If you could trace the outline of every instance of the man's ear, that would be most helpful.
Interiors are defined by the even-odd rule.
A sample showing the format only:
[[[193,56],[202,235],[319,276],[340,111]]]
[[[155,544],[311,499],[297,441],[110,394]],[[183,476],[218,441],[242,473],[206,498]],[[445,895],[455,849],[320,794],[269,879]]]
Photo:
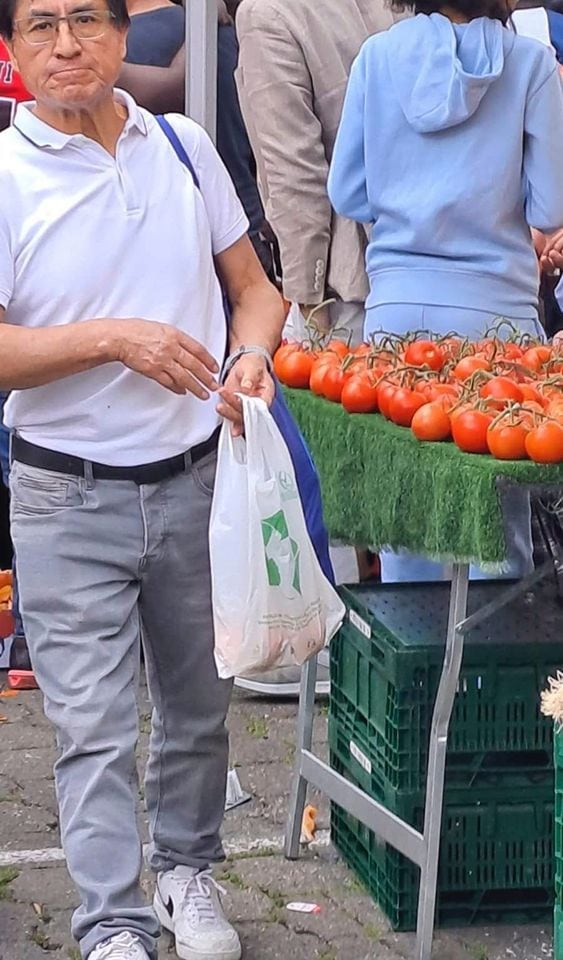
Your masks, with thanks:
[[[128,28],[124,28],[121,32],[122,33],[121,44],[121,52],[122,58],[124,61],[127,54],[127,44]]]

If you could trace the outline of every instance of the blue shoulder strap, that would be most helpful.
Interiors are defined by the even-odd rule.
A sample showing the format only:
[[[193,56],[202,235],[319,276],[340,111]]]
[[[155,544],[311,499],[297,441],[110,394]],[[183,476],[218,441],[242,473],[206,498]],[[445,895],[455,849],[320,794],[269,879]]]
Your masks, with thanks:
[[[193,165],[184,147],[172,126],[165,117],[157,114],[156,119],[163,132],[169,141],[177,156],[180,161],[189,171],[196,187],[200,191],[200,182]],[[225,289],[221,283],[225,313],[228,325],[230,323],[231,313],[231,309]]]
[[[163,115],[157,115],[156,119],[163,132],[169,141],[181,163],[188,169],[192,176],[196,187],[200,190],[200,184],[198,176],[188,155],[178,136],[169,121]]]

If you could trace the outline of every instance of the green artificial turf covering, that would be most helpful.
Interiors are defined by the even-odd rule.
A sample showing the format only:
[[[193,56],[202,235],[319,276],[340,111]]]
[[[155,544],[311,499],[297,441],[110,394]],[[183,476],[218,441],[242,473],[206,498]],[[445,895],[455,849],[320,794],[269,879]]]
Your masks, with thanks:
[[[500,462],[488,456],[464,454],[452,443],[425,443],[417,441],[410,430],[396,426],[379,415],[349,415],[341,406],[319,398],[307,391],[284,389],[287,402],[306,439],[320,475],[326,524],[332,538],[374,547],[406,548],[434,559],[496,564],[505,560],[505,541],[498,478],[525,484],[563,488],[563,465],[541,466],[528,461]]]

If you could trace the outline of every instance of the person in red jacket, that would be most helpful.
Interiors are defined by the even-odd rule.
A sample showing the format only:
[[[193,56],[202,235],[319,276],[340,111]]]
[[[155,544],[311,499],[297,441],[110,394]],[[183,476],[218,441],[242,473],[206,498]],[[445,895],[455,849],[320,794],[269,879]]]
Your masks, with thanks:
[[[14,565],[14,586],[12,606],[14,618],[14,632],[10,656],[10,667],[8,675],[9,686],[22,689],[30,689],[37,686],[31,667],[19,606],[17,579]],[[0,131],[11,125],[17,103],[31,99],[18,72],[14,68],[7,49],[0,40]],[[9,432],[2,423],[2,412],[8,394],[0,393],[0,482],[2,477],[7,487],[9,467]]]
[[[12,65],[8,51],[4,44],[0,40],[0,131],[10,125],[15,111],[15,106],[19,102],[31,99],[23,84],[21,77]]]

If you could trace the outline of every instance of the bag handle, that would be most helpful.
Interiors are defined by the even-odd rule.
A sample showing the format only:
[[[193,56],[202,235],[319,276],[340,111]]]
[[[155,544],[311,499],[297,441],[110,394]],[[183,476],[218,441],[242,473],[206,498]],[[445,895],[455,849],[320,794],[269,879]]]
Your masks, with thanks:
[[[264,474],[265,470],[274,478],[275,474],[268,462],[265,452],[263,442],[268,437],[274,446],[281,444],[286,447],[285,441],[266,404],[261,398],[241,395],[245,432],[246,456],[249,469],[259,475]]]

